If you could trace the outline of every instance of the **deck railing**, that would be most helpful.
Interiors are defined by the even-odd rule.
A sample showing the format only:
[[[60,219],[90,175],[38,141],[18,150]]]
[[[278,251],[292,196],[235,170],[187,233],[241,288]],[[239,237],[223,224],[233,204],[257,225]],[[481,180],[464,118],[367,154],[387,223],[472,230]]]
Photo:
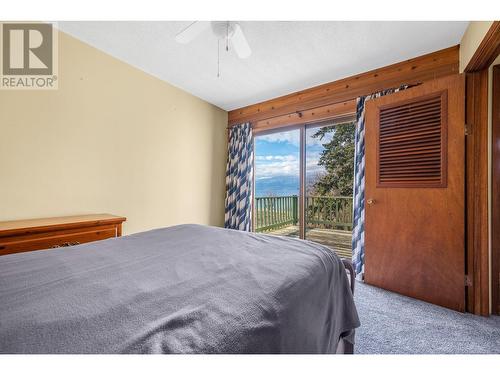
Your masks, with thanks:
[[[331,197],[325,196],[306,196],[306,202],[305,206],[306,214],[306,224],[308,228],[322,228],[335,229],[352,230],[353,216],[353,198],[344,196]]]
[[[292,225],[298,225],[298,196],[277,196],[275,197],[261,197],[255,198],[254,208],[255,216],[254,230],[258,232],[269,231]]]
[[[306,220],[306,226],[309,228],[318,228],[335,229],[352,230],[352,197],[339,196],[335,197],[321,196],[307,196],[305,204]],[[255,199],[254,205],[255,219],[254,227],[255,231],[260,232],[270,231],[292,225],[298,225],[299,217],[299,207],[298,196],[259,197]]]

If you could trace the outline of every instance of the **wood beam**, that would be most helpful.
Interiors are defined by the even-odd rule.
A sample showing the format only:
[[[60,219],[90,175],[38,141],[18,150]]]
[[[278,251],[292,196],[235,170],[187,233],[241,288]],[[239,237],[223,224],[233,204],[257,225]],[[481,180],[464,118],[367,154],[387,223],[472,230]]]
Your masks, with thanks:
[[[351,100],[361,96],[385,89],[399,86],[403,84],[416,84],[424,81],[441,77],[459,72],[459,46],[449,48],[364,73],[325,84],[253,105],[234,110],[229,112],[228,121],[230,126],[236,124],[244,122],[254,122],[303,111],[318,107]]]
[[[356,115],[356,100],[350,100],[350,101],[332,104],[303,111],[275,117],[269,119],[257,121],[253,123],[253,129],[254,133],[257,133],[271,129],[277,129],[290,126],[299,125],[323,121],[332,120],[342,121],[342,119],[349,119]]]

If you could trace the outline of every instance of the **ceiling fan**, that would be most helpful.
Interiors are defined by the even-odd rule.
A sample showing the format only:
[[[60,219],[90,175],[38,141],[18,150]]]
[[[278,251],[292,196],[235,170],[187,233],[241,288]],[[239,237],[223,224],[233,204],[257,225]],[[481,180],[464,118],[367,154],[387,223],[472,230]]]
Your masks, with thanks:
[[[238,23],[230,21],[194,21],[182,30],[175,36],[175,40],[180,43],[185,44],[189,43],[206,30],[210,28],[219,41],[224,39],[226,43],[226,51],[229,51],[229,43],[235,51],[238,57],[243,59],[248,58],[251,54],[251,50],[241,27]]]

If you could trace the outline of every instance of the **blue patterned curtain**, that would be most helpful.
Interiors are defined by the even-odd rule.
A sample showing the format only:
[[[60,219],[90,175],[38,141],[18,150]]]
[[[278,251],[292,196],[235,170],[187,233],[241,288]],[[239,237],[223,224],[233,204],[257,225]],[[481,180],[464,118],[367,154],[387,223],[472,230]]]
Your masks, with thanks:
[[[229,135],[228,150],[228,156],[226,174],[225,222],[225,228],[247,231],[251,231],[252,202],[253,180],[253,142],[252,129],[250,123],[243,124],[231,127]]]
[[[408,87],[407,84],[398,88],[386,90],[362,97],[357,98],[355,142],[354,171],[353,211],[352,259],[356,274],[362,280],[364,271],[364,252],[365,254],[364,239],[365,207],[365,113],[365,105],[366,101],[399,91]]]

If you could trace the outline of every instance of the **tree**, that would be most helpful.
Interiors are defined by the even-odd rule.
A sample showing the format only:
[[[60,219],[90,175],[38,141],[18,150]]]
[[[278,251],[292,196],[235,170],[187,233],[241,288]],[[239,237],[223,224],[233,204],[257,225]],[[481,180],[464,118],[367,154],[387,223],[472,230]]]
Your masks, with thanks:
[[[325,167],[325,173],[319,175],[313,186],[314,194],[325,196],[352,196],[353,187],[354,159],[354,144],[355,124],[352,122],[324,127],[320,128],[312,137],[321,140],[328,134],[332,133],[332,137],[330,141],[323,144],[324,149],[321,154],[318,165]]]

